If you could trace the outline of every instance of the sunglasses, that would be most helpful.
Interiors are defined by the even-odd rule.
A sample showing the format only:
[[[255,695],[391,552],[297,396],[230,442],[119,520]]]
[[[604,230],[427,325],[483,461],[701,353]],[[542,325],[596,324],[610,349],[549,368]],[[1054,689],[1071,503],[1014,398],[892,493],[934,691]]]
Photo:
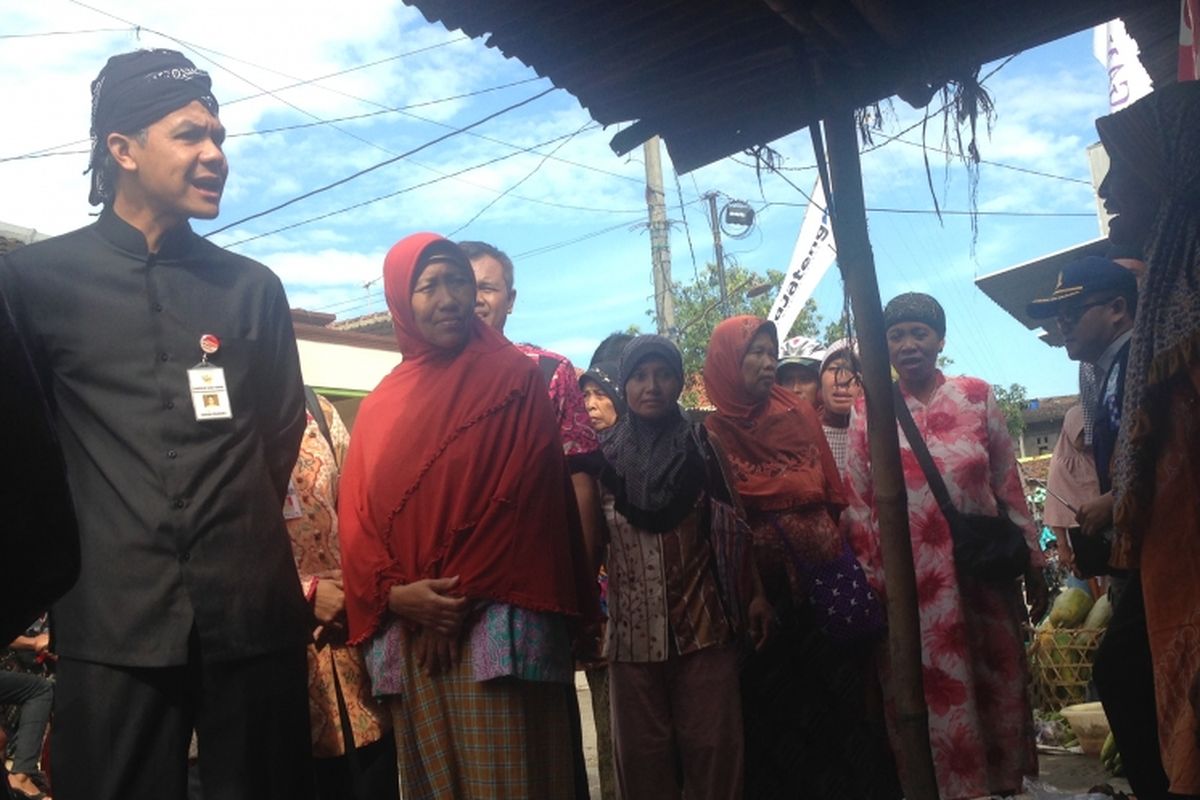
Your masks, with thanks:
[[[1075,326],[1086,312],[1093,307],[1108,305],[1114,300],[1110,297],[1109,299],[1101,300],[1075,305],[1068,308],[1060,308],[1056,314],[1056,321],[1060,327],[1066,326],[1071,327]]]

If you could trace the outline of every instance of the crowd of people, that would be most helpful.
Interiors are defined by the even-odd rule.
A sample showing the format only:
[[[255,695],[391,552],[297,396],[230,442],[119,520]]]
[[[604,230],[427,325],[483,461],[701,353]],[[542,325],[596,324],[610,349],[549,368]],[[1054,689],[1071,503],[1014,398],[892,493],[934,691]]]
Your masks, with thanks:
[[[215,218],[228,168],[210,78],[173,50],[115,55],[93,83],[92,226],[11,253],[0,261],[2,355],[27,396],[5,399],[42,480],[23,488],[10,541],[53,542],[61,564],[17,602],[4,599],[0,636],[55,662],[55,680],[0,672],[0,703],[22,704],[9,785],[16,797],[103,800],[123,798],[577,798],[589,795],[574,673],[584,667],[591,687],[604,798],[899,800],[905,769],[886,638],[888,588],[856,343],[785,339],[768,320],[738,315],[714,327],[701,375],[711,413],[694,415],[678,403],[689,380],[679,348],[666,336],[613,334],[579,373],[565,357],[503,336],[517,297],[513,263],[499,247],[421,232],[399,240],[383,261],[384,293],[403,360],[360,405],[351,434],[331,402],[304,386],[284,292],[271,271],[194,235],[187,220]],[[1071,514],[1055,518],[1067,565],[1079,569],[1082,547],[1108,542],[1117,614],[1096,662],[1096,682],[1139,799],[1200,796],[1200,466],[1200,237],[1197,85],[1172,86],[1097,124],[1114,165],[1102,193],[1118,216],[1112,241],[1138,255],[1139,276],[1111,258],[1074,262],[1029,313],[1056,321],[1071,357],[1091,366],[1095,401],[1069,416],[1055,486]],[[924,692],[937,785],[944,800],[1016,794],[1038,772],[1022,625],[1046,612],[1044,560],[1002,411],[986,380],[941,373],[947,314],[932,295],[905,292],[884,307],[917,590]],[[17,635],[51,602],[51,634]],[[52,700],[50,783],[40,752]],[[21,511],[64,499],[68,511]]]

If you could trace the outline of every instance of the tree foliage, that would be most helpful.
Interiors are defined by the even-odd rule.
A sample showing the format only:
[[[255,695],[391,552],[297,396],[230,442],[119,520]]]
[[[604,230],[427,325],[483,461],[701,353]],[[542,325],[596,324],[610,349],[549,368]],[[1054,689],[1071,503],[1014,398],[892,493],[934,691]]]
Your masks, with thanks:
[[[1007,389],[999,385],[993,385],[992,390],[998,404],[1006,418],[1008,431],[1012,437],[1020,437],[1025,429],[1024,411],[1028,404],[1027,391],[1024,386],[1015,383],[1010,385]]]
[[[720,284],[716,266],[709,263],[697,281],[689,283],[675,283],[673,289],[677,333],[675,339],[683,354],[685,371],[689,378],[700,375],[713,329],[726,316],[749,314],[765,318],[770,311],[778,286],[782,284],[784,273],[770,269],[765,277],[740,266],[726,267],[726,283],[729,309],[726,315],[721,309]],[[780,331],[780,339],[799,335],[814,336],[818,334],[820,322],[815,303],[810,298],[789,332]],[[752,297],[748,295],[748,291],[764,285],[771,286],[769,290]]]
[[[850,337],[848,319],[844,314],[825,325],[823,337],[822,341],[827,344],[831,344]]]

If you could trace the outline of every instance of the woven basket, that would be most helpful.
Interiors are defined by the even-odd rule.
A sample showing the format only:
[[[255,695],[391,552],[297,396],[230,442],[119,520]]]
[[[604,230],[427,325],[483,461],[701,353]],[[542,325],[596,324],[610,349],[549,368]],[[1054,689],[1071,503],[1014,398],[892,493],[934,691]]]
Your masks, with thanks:
[[[1031,701],[1034,708],[1049,711],[1057,711],[1066,706],[1087,701],[1088,686],[1091,680],[1095,653],[1104,633],[1104,629],[1080,629],[1035,630],[1028,651],[1032,679],[1031,686]]]

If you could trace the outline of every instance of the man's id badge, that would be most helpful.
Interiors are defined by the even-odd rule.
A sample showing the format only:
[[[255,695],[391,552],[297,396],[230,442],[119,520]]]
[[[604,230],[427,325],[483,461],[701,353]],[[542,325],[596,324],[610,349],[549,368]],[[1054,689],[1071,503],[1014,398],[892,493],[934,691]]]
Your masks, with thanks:
[[[232,419],[232,411],[223,369],[203,362],[187,371],[190,391],[197,421]]]
[[[304,516],[298,491],[293,480],[289,478],[288,489],[283,508],[283,515],[285,520],[297,519]]]

